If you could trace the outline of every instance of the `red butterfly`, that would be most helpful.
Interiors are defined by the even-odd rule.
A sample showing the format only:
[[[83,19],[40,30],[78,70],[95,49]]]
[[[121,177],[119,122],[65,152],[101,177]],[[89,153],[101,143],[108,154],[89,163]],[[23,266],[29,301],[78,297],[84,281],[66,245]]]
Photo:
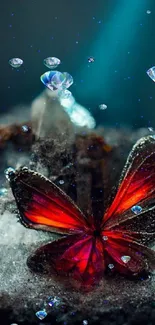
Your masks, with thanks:
[[[44,177],[26,168],[22,168],[14,173],[10,173],[10,183],[19,210],[22,223],[27,227],[49,231],[68,235],[39,248],[35,253],[35,256],[44,256],[39,260],[43,264],[48,259],[49,269],[50,272],[56,271],[57,274],[70,274],[74,278],[82,281],[82,283],[90,285],[98,282],[104,272],[108,269],[117,271],[122,274],[135,275],[147,270],[154,268],[155,262],[155,252],[143,244],[149,243],[155,236],[155,137],[151,136],[140,139],[133,148],[129,156],[123,172],[117,193],[111,205],[107,208],[101,221],[97,222],[96,216],[91,216],[86,218],[80,210],[65,193],[61,190],[53,183]]]

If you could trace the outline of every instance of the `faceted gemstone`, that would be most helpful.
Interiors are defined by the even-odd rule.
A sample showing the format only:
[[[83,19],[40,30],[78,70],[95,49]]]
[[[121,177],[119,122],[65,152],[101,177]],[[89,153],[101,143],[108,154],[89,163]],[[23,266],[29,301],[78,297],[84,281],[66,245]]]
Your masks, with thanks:
[[[83,320],[83,325],[88,325],[88,320]]]
[[[65,78],[65,82],[63,84],[64,89],[65,88],[69,88],[73,83],[73,78],[69,73],[65,72],[63,74]]]
[[[108,239],[108,236],[104,236],[101,238],[105,241],[109,240]]]
[[[56,307],[60,305],[62,303],[60,298],[56,297],[57,296],[54,297],[50,296],[52,297],[48,297],[48,302],[49,306],[54,307],[52,306],[56,306]]]
[[[9,60],[9,64],[14,68],[18,68],[23,64],[23,60],[19,58],[13,58]]]
[[[155,66],[153,67],[148,70],[147,71],[148,76],[155,82]]]
[[[129,256],[122,256],[121,259],[125,264],[129,262],[131,259],[131,257]]]
[[[53,87],[55,87],[57,89],[67,88],[68,87],[63,86],[65,85],[66,77],[67,76],[63,75],[65,74],[58,71],[53,75],[51,82]]]
[[[1,189],[0,187],[0,197],[2,197],[6,195],[8,191],[7,189],[2,187]]]
[[[88,60],[89,63],[93,63],[95,60],[93,57],[89,57]]]
[[[54,69],[57,68],[57,67],[61,62],[58,58],[54,57],[49,57],[45,59],[44,58],[44,62],[43,60],[45,66],[50,69]]]
[[[104,110],[107,109],[107,105],[103,104],[100,104],[99,107],[100,110]]]
[[[60,72],[56,71],[48,71],[46,72],[42,75],[41,75],[40,79],[45,86],[51,90],[54,90],[54,85],[52,84],[52,80],[55,74]]]
[[[11,176],[14,175],[15,171],[12,167],[10,167],[6,169],[4,173],[5,173],[5,176],[7,180],[10,180]]]
[[[58,94],[59,98],[62,99],[67,99],[71,97],[72,95],[72,94],[69,90],[65,89],[64,90],[60,90]]]
[[[47,316],[47,312],[45,310],[41,310],[37,312],[36,311],[36,316],[41,320],[42,320]]]
[[[138,214],[141,213],[142,209],[141,206],[135,205],[137,206],[133,206],[131,209],[134,214]]]
[[[108,268],[111,269],[115,268],[114,267],[114,264],[110,263],[112,264],[108,264]]]
[[[64,183],[64,180],[60,180],[59,183],[61,185],[65,184]]]

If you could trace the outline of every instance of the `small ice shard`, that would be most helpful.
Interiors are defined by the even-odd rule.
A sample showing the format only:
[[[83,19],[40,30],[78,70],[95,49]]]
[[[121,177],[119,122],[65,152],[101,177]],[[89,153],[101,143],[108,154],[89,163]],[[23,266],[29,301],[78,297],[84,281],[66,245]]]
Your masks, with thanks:
[[[147,73],[150,78],[155,82],[155,66],[153,66],[153,67],[147,70]]]
[[[100,104],[99,107],[100,110],[104,110],[107,109],[107,105],[103,104]]]
[[[131,210],[134,214],[138,214],[141,213],[142,209],[141,206],[135,205],[137,206],[133,206],[131,209]]]
[[[15,169],[11,167],[8,168],[4,171],[6,179],[9,181],[10,181],[11,176],[14,175],[15,171]]]
[[[13,58],[9,60],[9,64],[14,68],[18,68],[23,64],[23,60],[19,58]]]
[[[104,236],[101,238],[105,241],[109,240],[108,239],[108,236]]]
[[[129,256],[122,256],[121,259],[126,265],[131,259],[131,257]]]
[[[2,197],[6,195],[8,191],[7,188],[2,187],[1,189],[0,187],[0,197]]]
[[[94,57],[89,57],[88,60],[89,63],[93,63],[95,61]]]
[[[50,69],[54,69],[58,67],[57,66],[61,63],[60,59],[59,59],[55,57],[49,57],[45,59],[44,60],[43,62],[46,67]]]
[[[110,263],[112,264],[108,264],[108,267],[111,271],[114,267],[114,264]]]
[[[35,314],[37,317],[38,318],[41,320],[42,320],[47,316],[47,312],[45,310],[41,310],[35,313],[37,314]]]

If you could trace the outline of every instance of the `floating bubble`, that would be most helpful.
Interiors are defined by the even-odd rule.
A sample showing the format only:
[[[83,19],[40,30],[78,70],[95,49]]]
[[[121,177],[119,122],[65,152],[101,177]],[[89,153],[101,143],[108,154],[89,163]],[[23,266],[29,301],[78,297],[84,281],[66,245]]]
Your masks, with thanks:
[[[23,60],[19,58],[13,58],[9,60],[9,64],[14,68],[18,68],[23,64]]]
[[[59,98],[62,99],[67,99],[71,97],[72,95],[72,94],[69,90],[65,89],[64,90],[60,90],[58,94]]]
[[[149,10],[147,10],[147,14],[151,14],[151,11]]]
[[[45,310],[41,310],[37,312],[36,313],[35,315],[41,320],[42,320],[47,316],[47,312]]]
[[[4,171],[6,179],[10,181],[11,177],[14,175],[15,171],[15,169],[11,167],[8,168]]]
[[[122,256],[121,259],[126,265],[131,259],[131,257],[129,256]]]
[[[150,78],[155,82],[155,66],[153,66],[153,67],[147,70],[147,73]]]
[[[49,57],[45,59],[44,60],[43,62],[46,67],[50,69],[54,69],[57,68],[57,67],[61,62],[58,58],[54,57]]]
[[[100,110],[104,110],[107,109],[107,105],[103,104],[100,104],[99,107]]]
[[[93,63],[95,61],[94,57],[89,57],[88,60],[89,63]]]
[[[141,213],[142,209],[141,206],[135,205],[137,206],[133,206],[131,209],[131,210],[134,214],[138,214]]]
[[[7,189],[2,187],[1,189],[0,187],[0,197],[2,197],[6,195],[8,191]]]

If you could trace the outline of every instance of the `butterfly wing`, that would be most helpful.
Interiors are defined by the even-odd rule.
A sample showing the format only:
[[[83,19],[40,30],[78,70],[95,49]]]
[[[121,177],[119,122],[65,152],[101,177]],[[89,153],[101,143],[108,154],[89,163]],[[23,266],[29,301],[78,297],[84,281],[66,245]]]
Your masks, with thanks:
[[[155,141],[154,137],[149,136],[141,139],[134,146],[130,154],[123,172],[118,190],[115,198],[112,204],[106,211],[102,224],[102,235],[108,238],[106,242],[105,249],[107,257],[119,272],[124,273],[139,273],[148,267],[148,261],[149,263],[149,267],[155,268],[155,252],[142,244],[148,243],[155,238]]]
[[[28,263],[29,267],[34,271],[37,271],[50,274],[54,274],[66,276],[71,275],[71,277],[81,282],[85,285],[89,286],[99,282],[100,279],[103,275],[104,270],[103,247],[102,243],[98,239],[96,242],[95,238],[89,235],[82,235],[76,234],[61,238],[58,240],[41,247],[29,258]]]
[[[22,168],[10,176],[10,183],[20,214],[21,222],[26,226],[32,228],[50,231],[53,232],[71,234],[69,233],[77,232],[86,231],[89,227],[88,223],[83,214],[80,210],[67,195],[58,188],[55,184],[39,174],[26,168]]]

